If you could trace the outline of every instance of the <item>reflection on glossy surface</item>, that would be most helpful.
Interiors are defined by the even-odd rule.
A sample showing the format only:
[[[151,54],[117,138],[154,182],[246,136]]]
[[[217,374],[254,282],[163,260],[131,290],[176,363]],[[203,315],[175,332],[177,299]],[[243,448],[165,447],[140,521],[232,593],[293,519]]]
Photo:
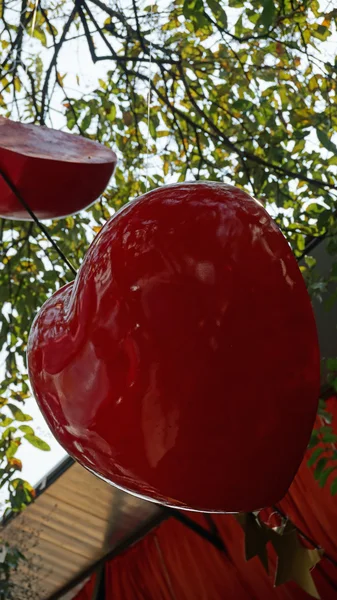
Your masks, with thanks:
[[[107,223],[91,246],[75,282],[61,289],[43,306],[31,330],[28,349],[29,372],[36,398],[56,438],[78,461],[107,480],[134,493],[172,505],[211,511],[246,511],[273,504],[284,495],[297,469],[307,444],[316,410],[319,386],[319,356],[315,325],[309,299],[298,266],[284,237],[263,208],[245,193],[225,184],[197,183],[162,187],[132,202]]]
[[[35,214],[40,219],[55,219],[78,212],[93,203],[104,190],[114,170],[117,159],[114,152],[101,144],[73,134],[66,133],[40,126],[24,124],[0,117],[0,168],[11,180]],[[4,181],[0,175],[0,216],[12,219],[31,220],[31,218]]]

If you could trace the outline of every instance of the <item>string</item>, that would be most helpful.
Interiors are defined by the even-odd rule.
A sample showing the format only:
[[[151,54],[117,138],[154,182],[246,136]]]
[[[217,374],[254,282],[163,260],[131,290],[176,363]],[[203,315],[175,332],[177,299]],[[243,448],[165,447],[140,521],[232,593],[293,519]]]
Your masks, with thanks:
[[[150,151],[149,147],[150,143],[150,134],[151,100],[151,92],[152,70],[152,37],[150,38],[149,53],[148,80],[147,108],[147,129],[146,160],[146,191],[148,191],[149,185],[149,159]],[[152,34],[153,22],[153,0],[151,0],[150,22],[149,25]]]
[[[31,38],[34,34],[35,29],[37,14],[37,12],[39,0],[36,0],[34,10],[32,23],[31,30],[31,34],[30,32]]]
[[[24,199],[21,194],[11,180],[0,166],[0,174],[6,183],[18,200],[28,213],[43,233],[54,248],[60,257],[75,276],[77,275],[77,271],[54,240],[50,234],[44,226],[39,220],[28,204]]]

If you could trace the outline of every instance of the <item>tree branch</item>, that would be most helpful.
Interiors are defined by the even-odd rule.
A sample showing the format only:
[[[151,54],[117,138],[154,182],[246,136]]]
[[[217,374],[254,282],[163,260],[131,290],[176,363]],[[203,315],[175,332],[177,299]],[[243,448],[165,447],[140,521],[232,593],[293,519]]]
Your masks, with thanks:
[[[58,55],[66,38],[66,36],[72,24],[77,13],[77,7],[75,6],[72,10],[70,15],[65,24],[59,42],[55,46],[54,54],[47,70],[42,91],[42,95],[40,117],[40,122],[42,126],[45,120],[44,117],[46,100],[48,92],[49,82],[53,67],[56,66],[57,62]]]

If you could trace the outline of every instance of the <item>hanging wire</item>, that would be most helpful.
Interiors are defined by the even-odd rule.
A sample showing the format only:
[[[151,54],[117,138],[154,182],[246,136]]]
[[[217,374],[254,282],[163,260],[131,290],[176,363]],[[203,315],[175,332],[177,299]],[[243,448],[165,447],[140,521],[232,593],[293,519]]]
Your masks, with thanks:
[[[31,38],[34,34],[35,28],[36,23],[37,13],[39,2],[39,0],[36,0],[34,10],[32,23],[30,35],[31,35]]]
[[[77,271],[58,245],[53,239],[51,235],[40,221],[32,210],[29,205],[24,199],[19,191],[5,172],[4,172],[0,166],[0,174],[6,183],[18,200],[28,213],[36,224],[40,229],[46,237],[58,254],[63,261],[75,276],[77,275]]]
[[[68,259],[56,242],[54,240],[48,231],[40,221],[14,184],[8,175],[7,175],[0,166],[0,175],[17,199],[27,212],[48,240],[64,263],[70,270],[75,277],[77,274],[77,270]],[[32,23],[30,34],[31,39],[34,34],[36,23],[39,0],[36,0],[34,8]],[[20,12],[20,23],[23,27],[22,20],[27,9]]]
[[[152,37],[150,38],[149,55],[148,78],[147,110],[147,133],[146,156],[146,191],[148,191],[149,185],[149,162],[150,148],[149,150],[150,142],[150,129],[151,107],[151,93],[152,71]],[[151,6],[149,27],[152,34],[153,26],[153,14],[154,0],[151,1]]]

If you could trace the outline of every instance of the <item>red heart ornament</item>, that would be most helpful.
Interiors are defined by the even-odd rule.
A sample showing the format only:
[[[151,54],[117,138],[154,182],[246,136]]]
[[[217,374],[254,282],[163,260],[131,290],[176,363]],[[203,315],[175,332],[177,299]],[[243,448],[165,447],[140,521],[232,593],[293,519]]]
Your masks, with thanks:
[[[92,204],[104,190],[114,170],[117,159],[113,151],[98,143],[79,136],[42,127],[15,122],[0,117],[0,168],[15,186],[28,205],[39,219],[55,219],[76,213]],[[32,220],[29,215],[0,175],[0,216],[11,219]]]
[[[315,417],[319,392],[319,350],[312,308],[298,265],[285,238],[261,205],[242,190],[223,184],[201,182],[168,186],[153,191],[128,204],[107,223],[91,245],[75,281],[59,290],[45,303],[32,326],[28,347],[29,372],[34,394],[55,437],[76,460],[106,480],[137,495],[165,504],[203,511],[226,512],[249,511],[273,504],[284,496],[298,468],[307,445]]]

